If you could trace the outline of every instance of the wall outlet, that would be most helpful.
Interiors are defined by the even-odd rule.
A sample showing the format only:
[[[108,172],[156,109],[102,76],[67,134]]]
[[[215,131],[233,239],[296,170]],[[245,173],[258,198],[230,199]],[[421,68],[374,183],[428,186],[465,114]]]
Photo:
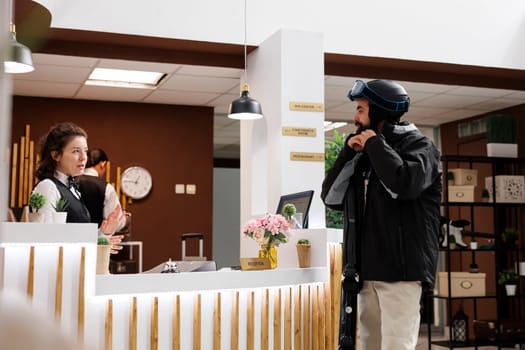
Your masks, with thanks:
[[[184,194],[185,192],[185,188],[184,184],[176,184],[175,187],[175,194]]]
[[[196,193],[196,185],[194,184],[186,184],[186,193],[188,194],[195,195]]]

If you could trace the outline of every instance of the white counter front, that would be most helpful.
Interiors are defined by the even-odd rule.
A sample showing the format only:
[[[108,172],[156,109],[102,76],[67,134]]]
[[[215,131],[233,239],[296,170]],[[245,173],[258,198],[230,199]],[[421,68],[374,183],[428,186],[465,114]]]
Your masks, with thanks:
[[[263,348],[287,348],[293,344],[334,344],[337,334],[338,307],[340,268],[326,262],[340,259],[340,244],[326,245],[326,233],[321,230],[297,233],[295,240],[311,233],[315,240],[325,240],[317,248],[321,255],[314,259],[314,268],[297,269],[294,243],[279,248],[279,267],[274,270],[250,271],[227,270],[170,274],[152,273],[121,275],[95,275],[97,228],[92,224],[60,224],[0,223],[0,284],[2,288],[14,289],[25,295],[48,312],[66,332],[77,338],[86,345],[95,349],[172,349]]]

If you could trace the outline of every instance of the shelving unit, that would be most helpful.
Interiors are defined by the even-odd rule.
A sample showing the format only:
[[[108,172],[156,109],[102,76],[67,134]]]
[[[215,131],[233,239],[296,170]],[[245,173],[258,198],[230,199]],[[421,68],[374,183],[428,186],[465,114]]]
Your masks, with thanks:
[[[502,321],[507,319],[525,322],[525,297],[523,285],[524,277],[520,277],[516,296],[510,297],[506,296],[504,286],[497,286],[497,273],[503,269],[513,268],[515,263],[519,272],[519,262],[525,260],[525,252],[523,240],[519,240],[519,246],[512,248],[505,247],[501,239],[501,233],[507,227],[516,227],[521,233],[525,228],[525,203],[498,203],[496,193],[496,175],[525,175],[525,159],[472,156],[441,156],[444,177],[442,213],[448,220],[466,219],[470,220],[470,230],[464,234],[464,238],[473,237],[486,240],[491,243],[474,250],[466,248],[452,250],[448,245],[441,248],[441,258],[444,258],[448,281],[448,296],[432,295],[426,305],[433,305],[432,300],[444,300],[446,312],[445,318],[449,332],[448,340],[432,340],[430,314],[428,321],[428,350],[433,345],[451,349],[468,347],[476,349],[481,346],[494,346],[499,349],[517,344],[525,344],[525,329],[522,337],[509,339],[498,333],[494,340],[476,339],[471,331],[466,342],[453,341],[453,327],[452,322],[455,311],[460,308],[468,309],[469,319],[467,328],[472,329],[472,320],[487,320],[487,310],[492,308],[494,315],[490,319],[494,321],[498,331]],[[486,296],[452,297],[451,271],[469,271],[464,268],[464,259],[476,263],[483,263],[479,272],[486,272]],[[452,165],[457,168],[478,169],[478,184],[475,190],[473,202],[450,202],[447,174]],[[481,196],[485,176],[492,177],[493,202],[481,202]],[[445,235],[449,235],[450,226],[448,224]]]

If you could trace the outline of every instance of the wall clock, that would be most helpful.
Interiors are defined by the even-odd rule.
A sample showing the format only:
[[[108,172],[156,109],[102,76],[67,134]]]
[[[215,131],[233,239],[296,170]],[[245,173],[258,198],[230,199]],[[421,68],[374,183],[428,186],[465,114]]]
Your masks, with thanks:
[[[133,199],[141,199],[147,196],[151,190],[152,186],[152,177],[149,171],[143,167],[139,166],[132,166],[125,169],[121,176],[121,188],[125,195]]]

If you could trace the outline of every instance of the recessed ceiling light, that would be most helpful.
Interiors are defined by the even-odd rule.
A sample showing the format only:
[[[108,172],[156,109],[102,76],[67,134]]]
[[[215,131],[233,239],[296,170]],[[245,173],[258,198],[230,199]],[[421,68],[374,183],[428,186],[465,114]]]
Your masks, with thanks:
[[[146,88],[151,89],[155,88],[166,75],[166,73],[142,71],[117,69],[95,68],[85,83],[87,85],[109,86],[113,87],[134,88]]]

